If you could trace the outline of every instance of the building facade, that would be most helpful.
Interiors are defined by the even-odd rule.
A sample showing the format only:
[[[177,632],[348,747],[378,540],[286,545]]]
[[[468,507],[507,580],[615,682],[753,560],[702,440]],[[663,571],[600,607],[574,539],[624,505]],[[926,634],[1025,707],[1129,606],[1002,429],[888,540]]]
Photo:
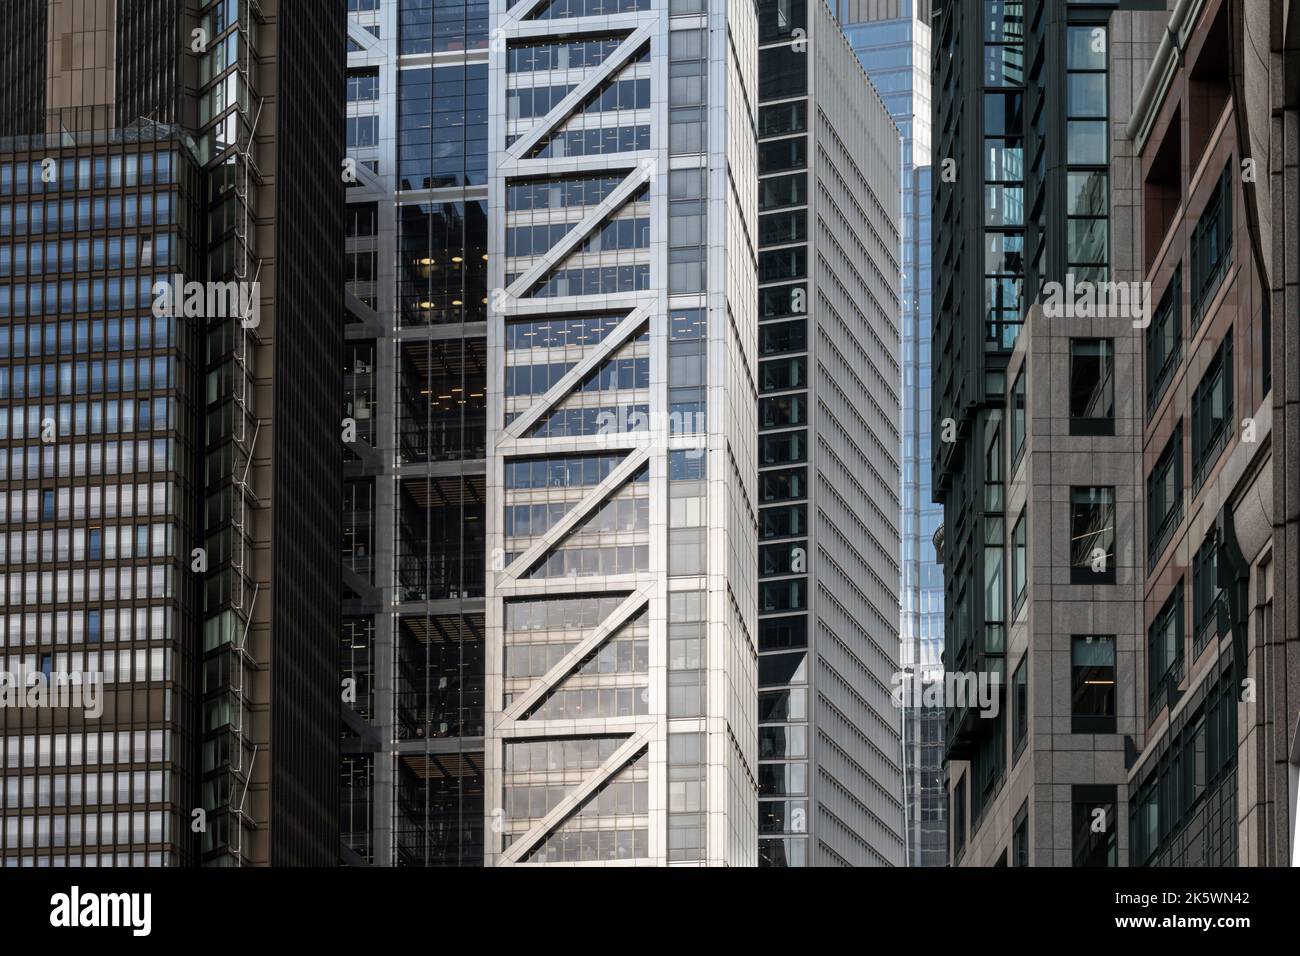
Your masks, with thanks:
[[[712,0],[525,0],[492,3],[489,63],[489,206],[503,212],[489,222],[486,670],[485,861],[488,865],[595,863],[611,865],[754,865],[757,850],[756,609],[756,322],[756,20],[751,6]]]
[[[355,428],[344,462],[343,613],[339,664],[348,689],[343,712],[341,769],[342,859],[345,865],[480,866],[483,858],[486,337],[488,250],[488,4],[349,0],[347,34],[347,156],[352,162],[344,243],[347,350],[344,413]]]
[[[321,631],[336,628],[337,468],[340,339],[315,321],[342,305],[315,277],[337,265],[313,240],[341,228],[341,187],[334,177],[343,135],[325,91],[342,80],[342,59],[318,53],[341,45],[342,10],[282,22],[276,2],[82,4],[54,0],[6,8],[23,79],[6,88],[0,155],[0,338],[3,342],[5,568],[4,853],[5,865],[322,865],[336,860],[336,667]],[[45,687],[48,699],[17,691]]]
[[[1285,100],[1286,39],[1264,6],[1209,2],[1096,4],[990,2],[981,7],[949,5],[936,24],[936,89],[980,75],[979,97],[939,97],[936,155],[954,159],[952,180],[935,182],[936,262],[953,263],[953,278],[935,277],[939,320],[936,431],[951,424],[954,441],[936,445],[936,482],[946,502],[943,547],[948,593],[947,669],[980,678],[1000,674],[1002,707],[957,700],[950,712],[948,748],[953,862],[960,865],[1225,866],[1283,862],[1290,854],[1295,689],[1284,668],[1295,645],[1275,582],[1286,580],[1286,471],[1277,458],[1273,413],[1286,414],[1286,401],[1274,393],[1274,370],[1287,360],[1271,321],[1288,294],[1276,270],[1295,253],[1273,190],[1285,181],[1285,107],[1270,115],[1270,96]],[[962,251],[983,250],[983,274],[968,276]]]
[[[925,705],[925,692],[943,678],[943,572],[931,543],[942,521],[942,508],[934,502],[931,487],[932,300],[931,239],[931,110],[930,71],[931,5],[925,0],[897,0],[891,4],[838,3],[845,35],[898,127],[902,139],[901,304],[899,323],[901,350],[901,467],[900,668],[909,685],[902,703],[907,865],[940,866],[947,862],[946,789],[943,782],[946,716],[942,705]]]
[[[759,750],[760,866],[903,865],[904,858],[900,713],[889,697],[899,665],[899,406],[900,160],[897,129],[850,48],[828,6],[820,1],[759,3]]]
[[[934,48],[935,355],[934,483],[945,510],[942,539],[945,585],[950,860],[957,865],[1114,865],[1124,858],[1126,743],[1139,731],[1133,670],[1140,666],[1138,598],[1144,577],[1132,532],[1141,495],[1131,377],[1137,360],[1132,311],[1076,305],[1076,290],[1129,279],[1122,266],[1131,234],[1126,194],[1111,189],[1125,158],[1108,118],[1133,95],[1163,24],[1161,12],[1130,12],[1141,5],[989,1],[936,5]]]
[[[1150,284],[1154,312],[1145,336],[1146,412],[1142,458],[1146,483],[1147,578],[1142,602],[1146,652],[1140,709],[1146,729],[1129,770],[1129,860],[1134,865],[1286,865],[1293,856],[1294,761],[1291,750],[1297,704],[1295,619],[1287,583],[1294,578],[1294,553],[1286,534],[1289,507],[1286,441],[1274,418],[1289,411],[1273,371],[1293,364],[1288,292],[1279,271],[1295,260],[1294,211],[1275,201],[1291,173],[1284,137],[1295,111],[1271,116],[1273,107],[1295,102],[1282,77],[1286,63],[1285,4],[1257,5],[1207,1],[1172,4],[1168,27],[1126,126],[1142,171],[1134,183],[1139,211],[1131,267]]]

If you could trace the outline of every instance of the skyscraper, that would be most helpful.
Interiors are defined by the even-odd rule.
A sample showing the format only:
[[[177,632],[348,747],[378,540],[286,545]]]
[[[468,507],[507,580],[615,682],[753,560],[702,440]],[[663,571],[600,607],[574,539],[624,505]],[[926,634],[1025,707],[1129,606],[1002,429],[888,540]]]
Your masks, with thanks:
[[[1125,230],[1111,231],[1109,95],[1131,71],[1114,51],[1141,57],[1129,14],[1112,15],[1113,5],[987,1],[936,5],[934,44],[935,355],[934,484],[946,510],[942,535],[946,626],[945,666],[956,699],[948,700],[948,784],[950,791],[950,857],[955,865],[1062,865],[1117,861],[1120,850],[1125,735],[1137,732],[1131,671],[1137,641],[1139,576],[1130,532],[1138,494],[1131,389],[1114,387],[1134,373],[1131,318],[1105,312],[1077,320],[1044,314],[1039,300],[1050,282],[1104,283],[1114,277],[1112,252]],[[1093,374],[1093,393],[1078,379],[1077,415],[1071,416],[1063,357],[1068,353]]]
[[[1291,747],[1299,694],[1294,659],[1297,634],[1292,600],[1295,552],[1286,532],[1295,469],[1286,467],[1288,402],[1280,390],[1295,390],[1285,371],[1294,365],[1294,311],[1289,316],[1280,263],[1295,261],[1297,247],[1285,203],[1277,193],[1291,164],[1279,115],[1288,99],[1276,6],[1208,2],[1175,5],[1124,126],[1142,173],[1132,189],[1134,240],[1127,246],[1127,268],[1150,285],[1151,316],[1143,336],[1146,377],[1142,461],[1146,492],[1147,573],[1143,597],[1144,671],[1138,697],[1146,728],[1129,768],[1128,859],[1134,865],[1186,866],[1285,865],[1291,861],[1297,758]]]
[[[844,32],[899,129],[902,141],[901,306],[899,321],[901,349],[901,467],[900,666],[906,681],[903,705],[904,788],[907,826],[906,843],[908,865],[945,865],[947,858],[946,791],[943,782],[945,712],[941,705],[925,706],[925,691],[942,677],[943,625],[943,573],[935,554],[933,541],[942,521],[942,508],[933,502],[930,477],[932,364],[931,268],[930,43],[931,6],[927,0],[903,0],[886,5],[840,3]]]
[[[487,864],[606,863],[752,865],[756,857],[756,549],[755,196],[756,23],[751,8],[719,0],[527,0],[493,4],[489,118],[490,220],[488,348],[486,775]]]
[[[348,0],[347,155],[355,163],[345,235],[346,414],[356,426],[355,441],[346,446],[344,498],[342,673],[351,691],[345,699],[341,770],[343,863],[389,866],[478,866],[483,860],[483,788],[487,238],[488,4]]]
[[[904,861],[900,712],[890,700],[891,682],[899,667],[899,249],[900,159],[897,129],[840,31],[829,7],[819,0],[759,3],[759,449],[759,863],[766,866],[902,865]]]
[[[3,353],[3,509],[5,557],[4,857],[6,865],[326,864],[337,859],[335,654],[321,635],[337,629],[338,449],[341,354],[336,329],[319,317],[341,312],[341,300],[315,277],[336,270],[336,254],[314,240],[341,230],[341,131],[327,91],[342,80],[342,33],[342,9],[280,18],[280,3],[204,3],[191,9],[155,0],[124,0],[114,6],[52,0],[7,6],[16,82],[6,85],[0,131],[0,349]],[[100,686],[99,702],[20,693],[75,678]]]
[[[937,12],[935,51],[935,154],[948,169],[934,183],[936,238],[936,435],[936,489],[946,504],[943,543],[948,605],[946,667],[992,692],[950,702],[948,755],[953,863],[1026,866],[1223,865],[1281,861],[1287,855],[1278,808],[1292,761],[1284,757],[1295,710],[1294,681],[1281,677],[1293,620],[1275,583],[1290,578],[1283,485],[1272,415],[1287,405],[1274,390],[1273,303],[1286,300],[1274,263],[1288,255],[1264,162],[1282,168],[1283,136],[1245,89],[1283,90],[1267,20],[1229,2],[1071,4],[988,0],[980,6],[949,3]],[[956,94],[978,76],[978,96]]]

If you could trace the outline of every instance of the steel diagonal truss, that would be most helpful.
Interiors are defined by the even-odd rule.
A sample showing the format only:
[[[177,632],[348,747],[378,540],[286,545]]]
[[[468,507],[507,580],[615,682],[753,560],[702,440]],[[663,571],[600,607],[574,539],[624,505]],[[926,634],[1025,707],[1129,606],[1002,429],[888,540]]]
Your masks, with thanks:
[[[602,224],[615,211],[629,200],[636,191],[650,179],[654,166],[647,162],[639,165],[599,204],[541,257],[535,264],[516,278],[506,290],[508,296],[523,298],[522,293],[542,278],[546,273],[555,268]]]
[[[645,726],[629,738],[586,779],[562,799],[554,809],[539,820],[507,848],[502,855],[502,865],[516,865],[522,856],[581,806],[582,802],[634,758],[643,748],[647,747],[654,733],[655,726]]]
[[[518,557],[506,568],[497,584],[499,589],[507,586],[511,579],[516,579],[546,553],[556,546],[585,518],[628,482],[637,469],[649,460],[649,452],[643,448],[631,453],[598,484],[536,542]]]
[[[546,413],[567,396],[581,383],[584,377],[614,355],[624,345],[647,323],[650,311],[648,307],[643,306],[636,309],[554,385],[505,428],[506,440],[517,440]]]
[[[650,595],[646,589],[639,589],[633,593],[545,674],[532,683],[527,691],[517,697],[502,713],[503,719],[512,723],[518,721],[548,692],[560,684],[586,657],[617,632],[640,611],[647,607]],[[505,726],[506,733],[513,732],[513,727]]]
[[[614,122],[612,117],[582,113],[584,103],[615,78],[663,73],[662,68],[641,66],[638,57],[655,44],[664,10],[533,20],[549,0],[521,0],[508,10],[496,0],[492,36],[493,116],[492,202],[504,209],[509,183],[530,178],[603,177],[618,182],[598,203],[567,210],[579,217],[560,240],[532,260],[520,258],[517,271],[504,253],[505,219],[494,226],[489,341],[498,397],[505,394],[500,376],[512,358],[500,337],[506,324],[519,319],[541,320],[594,314],[623,316],[600,342],[580,351],[581,359],[506,425],[503,404],[488,437],[497,511],[505,507],[502,467],[515,458],[622,454],[622,460],[528,548],[487,581],[488,650],[485,809],[490,822],[506,803],[505,762],[509,744],[537,740],[615,739],[617,749],[593,770],[565,769],[582,782],[541,818],[518,819],[515,839],[503,850],[498,829],[487,835],[487,862],[510,866],[543,864],[541,857],[528,860],[558,827],[564,826],[600,790],[647,750],[648,790],[657,792],[655,762],[665,739],[654,648],[637,690],[648,701],[645,713],[580,709],[557,717],[549,710],[526,717],[583,672],[584,661],[641,625],[664,586],[657,572],[611,573],[598,577],[526,578],[526,571],[567,539],[646,467],[652,482],[662,480],[660,437],[647,430],[600,429],[598,434],[529,436],[534,428],[582,387],[582,382],[636,340],[666,308],[662,292],[645,289],[532,298],[529,291],[574,255],[642,190],[656,194],[656,157],[666,156],[664,145],[618,152],[529,157],[549,137],[574,127]],[[616,607],[592,626],[591,619],[565,634],[564,642],[577,641],[539,677],[510,678],[508,704],[504,660],[508,636],[503,622],[508,601],[560,599],[601,595]],[[511,45],[595,39],[618,40],[604,61],[568,74],[581,81],[539,119],[511,121],[506,115],[506,92],[513,83],[546,82],[512,75],[505,60]],[[645,123],[648,110],[626,111],[622,123]],[[493,547],[508,543],[499,527],[491,533]],[[654,407],[656,386],[652,377],[649,404]],[[519,273],[505,282],[505,269]]]
[[[511,173],[511,164],[519,160],[545,136],[556,131],[560,124],[574,114],[585,99],[603,83],[621,71],[635,53],[650,41],[650,30],[644,25],[632,32],[615,51],[611,54],[566,96],[507,149],[501,159],[503,172]]]

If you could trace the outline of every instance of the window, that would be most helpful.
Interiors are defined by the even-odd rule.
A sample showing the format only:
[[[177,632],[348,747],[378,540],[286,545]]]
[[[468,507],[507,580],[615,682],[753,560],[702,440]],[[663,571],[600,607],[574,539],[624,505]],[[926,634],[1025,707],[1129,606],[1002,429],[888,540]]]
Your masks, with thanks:
[[[378,116],[348,117],[346,121],[346,144],[348,148],[377,146],[378,133]]]
[[[1222,592],[1218,584],[1217,537],[1215,531],[1211,530],[1195,554],[1193,562],[1193,628],[1194,656],[1198,656],[1212,638],[1220,634],[1219,620],[1222,598]]]
[[[1014,346],[1022,320],[1024,265],[1024,93],[1020,88],[985,92],[983,116],[984,248],[984,280],[985,350],[1008,351]],[[989,87],[1023,85],[1023,56],[1018,15],[992,7],[986,10],[986,25],[993,33],[994,44],[986,45],[986,71],[993,74]]]
[[[1070,339],[1070,435],[1114,435],[1114,345],[1112,339]]]
[[[1023,454],[1026,438],[1026,403],[1025,374],[1023,369],[1016,379],[1011,392],[1011,435],[1012,457],[1012,472],[1017,467]]]
[[[1231,421],[1233,410],[1232,333],[1230,329],[1194,393],[1192,401],[1193,419],[1193,486],[1199,488],[1206,478],[1211,467],[1227,444],[1233,428]]]
[[[1176,271],[1158,306],[1146,331],[1146,387],[1147,417],[1150,418],[1172,379],[1181,358],[1182,335],[1181,318],[1181,265]]]
[[[1087,635],[1073,637],[1071,650],[1072,716],[1071,733],[1114,733],[1116,728],[1116,663],[1115,640],[1113,636]]]
[[[1070,505],[1071,555],[1071,582],[1077,584],[1098,584],[1115,583],[1115,498],[1113,486],[1072,487]]]
[[[1011,580],[1013,615],[1019,610],[1025,596],[1027,585],[1026,522],[1023,510],[1013,529],[1012,538]]]
[[[1193,230],[1191,241],[1192,269],[1192,324],[1196,327],[1213,297],[1224,274],[1231,254],[1232,236],[1232,181],[1233,161],[1229,160],[1215,189],[1210,196]]]
[[[1161,695],[1167,690],[1175,690],[1181,678],[1183,653],[1184,613],[1183,579],[1179,579],[1173,592],[1150,625],[1148,636],[1148,722],[1153,719],[1165,703]]]
[[[952,859],[955,863],[964,853],[966,839],[966,776],[964,773],[958,780],[951,796],[951,810],[953,850]]]
[[[1117,832],[1117,788],[1113,786],[1086,786],[1074,785],[1071,792],[1073,835],[1073,867],[1113,867],[1118,865]]]
[[[1021,806],[1016,815],[1013,827],[1012,854],[1011,865],[1015,867],[1029,867],[1029,861],[1028,803],[1027,799]]]
[[[1107,56],[1107,26],[1103,23],[1070,25],[1067,30],[1066,79],[1067,216],[1067,268],[1078,282],[1104,281],[1108,276],[1109,254],[1109,161],[1106,119],[1108,115]]]
[[[1182,495],[1182,421],[1178,422],[1170,439],[1147,479],[1147,510],[1148,570],[1153,568],[1181,520],[1183,504]]]
[[[347,77],[347,102],[375,101],[379,99],[379,78],[377,69],[355,72],[350,72]]]
[[[1027,652],[1013,674],[1011,690],[1012,716],[1012,733],[1013,763],[1018,757],[1027,742],[1029,701],[1028,694],[1028,655]]]
[[[795,29],[807,27],[806,0],[762,0],[758,5],[759,42],[766,42],[789,37]]]

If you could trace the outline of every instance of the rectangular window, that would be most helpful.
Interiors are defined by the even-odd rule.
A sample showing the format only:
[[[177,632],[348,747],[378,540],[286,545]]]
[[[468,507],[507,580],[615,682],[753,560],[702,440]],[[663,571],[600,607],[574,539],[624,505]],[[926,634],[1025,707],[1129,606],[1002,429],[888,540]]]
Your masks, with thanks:
[[[1073,867],[1113,867],[1118,865],[1117,828],[1117,788],[1113,786],[1086,786],[1074,785],[1071,794],[1073,841]]]
[[[1013,529],[1012,539],[1011,581],[1013,616],[1018,612],[1023,602],[1027,588],[1026,517],[1023,510]]]
[[[1216,187],[1208,199],[1193,230],[1191,241],[1192,267],[1192,324],[1196,327],[1218,288],[1230,260],[1232,243],[1232,175],[1234,167],[1231,159],[1224,170]]]
[[[1172,379],[1180,361],[1182,345],[1181,306],[1181,265],[1176,271],[1158,306],[1146,331],[1146,397],[1147,417],[1150,418]]]
[[[1194,657],[1199,655],[1213,637],[1220,635],[1219,617],[1222,601],[1222,593],[1218,583],[1217,539],[1213,530],[1206,537],[1194,556],[1193,565],[1193,627]]]
[[[1028,711],[1029,707],[1028,688],[1028,656],[1027,652],[1013,674],[1011,700],[1013,710],[1012,719],[1012,733],[1013,763],[1018,757],[1026,744],[1028,728]]]
[[[1066,151],[1069,168],[1067,174],[1067,269],[1078,282],[1106,281],[1109,264],[1109,154],[1106,120],[1108,113],[1108,37],[1106,24],[1099,22],[1070,25],[1067,29],[1066,58]]]
[[[1116,728],[1116,645],[1114,636],[1088,635],[1073,637],[1071,649],[1072,717],[1071,733],[1114,733]]]
[[[1029,867],[1028,801],[1026,800],[1017,813],[1014,821],[1012,846],[1011,865],[1015,867]]]
[[[1164,692],[1168,689],[1176,689],[1182,674],[1184,623],[1183,579],[1180,578],[1168,600],[1151,623],[1148,634],[1148,723],[1165,704]]]
[[[1112,339],[1070,339],[1070,435],[1114,435],[1114,344]]]
[[[1022,456],[1026,440],[1026,399],[1025,376],[1023,369],[1013,384],[1011,395],[1011,425],[1012,471],[1014,472]]]
[[[1204,374],[1193,395],[1192,403],[1193,417],[1193,487],[1199,488],[1207,476],[1210,469],[1228,443],[1232,430],[1233,398],[1232,333],[1229,329],[1214,358]]]
[[[1148,570],[1152,569],[1181,521],[1183,505],[1182,489],[1183,483],[1182,424],[1181,419],[1175,427],[1172,436],[1147,479],[1147,526]]]
[[[374,101],[379,99],[379,77],[377,68],[359,71],[349,71],[347,78],[347,102],[353,102]]]
[[[1115,488],[1108,486],[1072,487],[1070,505],[1071,553],[1071,582],[1077,584],[1109,584],[1115,582]]]
[[[964,852],[966,840],[966,776],[964,773],[958,780],[951,796],[951,808],[950,817],[952,821],[951,829],[953,844],[952,861],[958,861]]]

